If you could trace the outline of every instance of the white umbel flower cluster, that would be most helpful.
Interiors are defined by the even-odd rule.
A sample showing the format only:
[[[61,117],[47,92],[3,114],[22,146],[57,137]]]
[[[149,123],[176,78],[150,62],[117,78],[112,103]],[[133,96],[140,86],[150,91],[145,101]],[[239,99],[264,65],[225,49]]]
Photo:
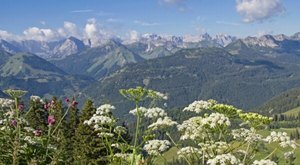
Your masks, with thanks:
[[[119,135],[124,134],[128,131],[127,130],[125,127],[121,126],[117,126],[114,130],[115,133]]]
[[[296,154],[292,151],[288,151],[290,152],[286,152],[284,153],[284,157],[287,161],[288,160],[293,157],[294,157],[294,154]]]
[[[181,124],[177,126],[177,129],[181,132],[183,133],[180,138],[182,140],[188,140],[186,139],[195,140],[200,138],[202,139],[206,137],[207,137],[207,135],[204,130],[204,128],[202,122],[203,118],[199,116],[197,117],[193,117],[185,121]]]
[[[124,159],[124,160],[131,156],[133,154],[123,153],[117,153],[113,155],[115,156],[113,157],[117,158]]]
[[[279,145],[284,148],[288,147],[289,146],[293,148],[294,149],[296,149],[297,145],[296,147],[296,143],[295,141],[290,139],[290,138],[286,132],[277,132],[273,131],[269,136],[267,136],[264,140],[269,143],[275,142],[279,142]]]
[[[111,125],[115,123],[116,121],[110,117],[106,116],[100,116],[94,115],[88,120],[84,121],[84,124],[91,125],[93,124],[98,125]]]
[[[211,113],[209,117],[203,118],[202,122],[204,126],[205,125],[206,125],[210,127],[210,128],[214,128],[219,125],[220,126],[230,126],[231,123],[230,122],[229,118],[224,115],[225,114],[215,113]]]
[[[260,141],[262,140],[262,136],[259,134],[257,134],[255,129],[253,128],[248,129],[242,128],[241,128],[239,129],[232,130],[232,131],[231,135],[232,134],[234,139],[241,141],[244,141],[248,143],[252,143],[255,142]]]
[[[189,111],[197,113],[203,112],[201,111],[209,109],[213,104],[212,103],[212,102],[200,100],[201,101],[195,101],[189,105],[190,106],[184,108],[183,111]]]
[[[216,154],[220,154],[224,153],[225,150],[228,149],[228,144],[225,142],[221,142],[223,141],[217,142],[212,141],[204,143],[199,143],[198,146],[200,146],[201,153],[202,153],[204,154],[200,154],[206,158],[211,158],[215,157]]]
[[[159,155],[170,148],[171,144],[168,140],[149,140],[149,142],[148,140],[143,148],[144,150],[148,152],[149,155]]]
[[[207,162],[207,164],[212,165],[229,165],[227,164],[234,165],[238,165],[240,162],[234,155],[230,154],[221,154],[223,155],[218,155],[212,159],[209,159]]]
[[[181,148],[177,153],[178,157],[181,158],[187,158],[191,157],[196,154],[196,155],[200,155],[202,151],[200,149],[193,147],[188,146],[188,147]]]
[[[25,141],[28,143],[33,145],[37,143],[29,136],[27,136],[24,138],[24,142]]]
[[[0,108],[9,108],[14,105],[14,101],[10,99],[0,98]]]
[[[109,129],[106,127],[115,125],[116,121],[117,120],[113,118],[110,113],[113,108],[115,107],[108,104],[103,104],[105,105],[101,105],[98,109],[97,107],[96,115],[95,113],[89,120],[85,120],[84,123],[85,124],[93,127],[95,131],[102,131],[97,135],[100,137],[112,137],[115,135],[113,134],[112,134],[110,129]]]
[[[140,115],[144,115],[147,111],[148,109],[144,107],[139,107],[138,110],[140,114]],[[129,113],[135,115],[136,116],[137,111],[136,107],[135,109],[129,111]]]
[[[169,97],[165,94],[161,93],[157,91],[155,91],[153,92],[157,95],[156,96],[164,100],[167,100],[168,98]]]
[[[268,159],[266,160],[258,160],[260,161],[256,160],[254,161],[252,165],[276,165],[278,164]]]
[[[163,118],[158,118],[156,122],[151,124],[151,125],[148,126],[149,129],[154,130],[159,130],[173,126],[173,125],[177,125],[177,122],[173,121],[170,117],[166,116]]]
[[[100,106],[99,106],[96,111],[96,114],[99,115],[108,115],[112,112],[111,111],[115,109],[115,107],[109,104],[104,104]]]
[[[37,103],[45,104],[45,102],[38,96],[33,96],[35,95],[31,96],[30,95],[30,100]]]
[[[156,108],[152,108],[146,109],[148,110],[144,113],[144,117],[151,118],[151,119],[154,118],[162,117],[167,116],[167,113],[165,112],[166,111],[158,107],[154,107]]]

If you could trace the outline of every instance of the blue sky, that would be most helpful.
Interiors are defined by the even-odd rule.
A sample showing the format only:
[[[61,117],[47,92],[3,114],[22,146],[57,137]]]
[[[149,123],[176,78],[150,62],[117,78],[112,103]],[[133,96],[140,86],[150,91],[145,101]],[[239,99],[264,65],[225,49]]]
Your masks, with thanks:
[[[206,32],[212,35],[223,33],[233,35],[240,37],[267,33],[276,34],[282,33],[290,35],[300,31],[300,9],[300,1],[294,0],[188,0],[1,0],[0,13],[0,37],[4,38],[15,37],[38,37],[43,32],[50,40],[63,35],[75,35],[79,36],[100,34],[103,35],[112,35],[124,37],[135,34],[152,33],[176,35],[197,35]]]

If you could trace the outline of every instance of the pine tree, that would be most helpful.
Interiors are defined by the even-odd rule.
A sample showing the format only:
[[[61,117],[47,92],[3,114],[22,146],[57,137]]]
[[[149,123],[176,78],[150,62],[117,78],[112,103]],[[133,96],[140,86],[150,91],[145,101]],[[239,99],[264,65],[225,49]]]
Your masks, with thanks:
[[[26,118],[30,125],[33,129],[39,129],[43,131],[41,132],[47,131],[47,117],[48,115],[47,110],[44,109],[44,105],[39,102],[37,102],[30,100],[29,108],[28,113],[26,116]]]
[[[105,159],[102,158],[101,155],[106,155],[106,151],[105,146],[102,140],[92,128],[84,123],[85,120],[87,120],[92,117],[96,110],[93,106],[93,102],[91,100],[87,100],[81,112],[80,121],[77,129],[75,135],[74,152],[73,159],[74,157],[75,164],[105,164]]]
[[[64,146],[65,152],[65,163],[69,164],[73,164],[73,155],[75,139],[75,133],[79,123],[79,110],[75,107],[77,106],[69,105],[70,106],[69,109],[67,117],[63,129],[64,127],[64,132],[65,142]],[[73,101],[74,103],[74,98]]]

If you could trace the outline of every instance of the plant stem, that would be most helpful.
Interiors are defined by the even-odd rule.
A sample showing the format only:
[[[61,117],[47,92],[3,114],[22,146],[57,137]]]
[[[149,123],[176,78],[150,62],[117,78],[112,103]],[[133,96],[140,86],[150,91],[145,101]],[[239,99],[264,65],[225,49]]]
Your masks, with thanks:
[[[60,125],[61,123],[68,113],[68,111],[69,111],[71,106],[69,106],[67,110],[63,116],[60,120],[58,124],[56,126],[51,135],[55,135],[54,134]]]
[[[18,102],[18,98],[15,98],[15,106],[16,118],[15,120],[17,121],[16,130],[15,140],[13,144],[13,165],[18,165],[19,163],[18,157],[19,147],[19,142],[20,138],[19,140],[20,135],[19,126],[19,113]]]
[[[269,158],[277,149],[276,147],[269,155],[264,158],[265,159]]]
[[[136,155],[137,151],[137,146],[139,133],[139,129],[140,125],[139,127],[140,121],[140,114],[138,108],[139,108],[138,105],[138,101],[134,102],[136,103],[136,113],[137,117],[136,124],[136,129],[134,142],[133,155],[131,163],[131,165],[134,165]]]
[[[243,164],[245,165],[246,158],[248,154],[250,146],[250,143],[248,143],[248,144],[245,155],[243,159]]]
[[[48,154],[49,148],[48,148],[50,140],[51,134],[51,130],[52,126],[49,126],[47,138],[46,149],[45,162],[46,162]]]

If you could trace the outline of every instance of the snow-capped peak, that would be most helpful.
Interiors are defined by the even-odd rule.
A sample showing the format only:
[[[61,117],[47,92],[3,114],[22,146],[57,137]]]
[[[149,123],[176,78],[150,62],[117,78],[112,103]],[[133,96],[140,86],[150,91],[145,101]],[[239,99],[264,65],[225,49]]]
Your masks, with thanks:
[[[214,41],[221,46],[224,47],[228,45],[237,39],[235,38],[237,37],[233,37],[229,35],[225,34],[219,34],[215,36]]]

